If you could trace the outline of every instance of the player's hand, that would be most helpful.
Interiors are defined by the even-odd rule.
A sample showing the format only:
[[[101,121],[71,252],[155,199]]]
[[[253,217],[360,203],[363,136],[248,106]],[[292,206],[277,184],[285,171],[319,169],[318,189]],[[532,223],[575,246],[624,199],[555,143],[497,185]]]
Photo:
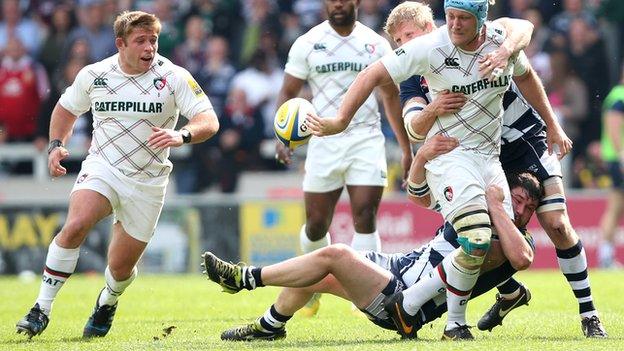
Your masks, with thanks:
[[[276,149],[275,160],[280,163],[287,165],[291,164],[291,157],[293,153],[293,150],[287,147],[282,143],[278,141],[276,143]]]
[[[435,116],[439,116],[456,113],[466,104],[467,98],[464,94],[460,93],[452,93],[448,90],[443,90],[437,95],[435,100],[425,107],[431,109]]]
[[[557,124],[552,128],[547,130],[547,138],[548,152],[550,156],[554,152],[556,152],[559,160],[560,160],[567,154],[571,151],[572,147],[572,142],[568,137],[561,127]],[[555,150],[555,147],[559,149]]]
[[[502,188],[496,185],[490,185],[486,190],[486,200],[488,203],[488,205],[491,205],[499,203],[503,203],[504,199],[504,193]]]
[[[479,69],[481,77],[487,77],[491,81],[499,77],[507,66],[509,58],[511,57],[512,51],[504,46],[500,46],[499,48],[489,53],[482,57],[479,61]]]
[[[152,148],[163,149],[169,147],[177,147],[183,145],[183,140],[182,136],[180,132],[172,129],[164,129],[156,127],[152,127],[152,134],[149,136],[147,145]]]
[[[408,152],[403,152],[402,155],[401,160],[401,164],[403,169],[402,188],[406,188],[409,175],[410,168],[413,160],[413,156],[412,155],[411,150]]]
[[[319,137],[337,134],[345,130],[348,125],[348,121],[345,125],[338,117],[326,117],[322,118],[314,114],[309,113],[307,114],[306,123],[311,131],[312,135]]]
[[[428,161],[429,161],[440,155],[445,154],[451,151],[456,148],[459,144],[459,140],[453,137],[448,137],[441,134],[438,134],[425,141],[425,143],[417,150],[417,155]]]
[[[59,177],[65,175],[68,171],[59,163],[70,155],[67,149],[61,146],[60,146],[53,149],[50,153],[48,157],[48,164],[49,172],[52,177]]]

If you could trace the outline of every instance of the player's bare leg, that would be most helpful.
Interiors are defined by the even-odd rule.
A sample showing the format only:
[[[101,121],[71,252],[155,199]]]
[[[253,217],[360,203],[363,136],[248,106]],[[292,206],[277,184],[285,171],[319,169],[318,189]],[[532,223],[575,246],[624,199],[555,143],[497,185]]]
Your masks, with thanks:
[[[624,191],[619,188],[614,188],[609,194],[608,196],[606,209],[601,220],[601,224],[602,238],[599,249],[599,258],[600,266],[604,268],[610,268],[616,263],[615,258],[615,254],[614,243],[616,231],[618,226],[618,222],[624,215]]]
[[[17,323],[16,327],[18,333],[24,332],[30,338],[43,332],[47,326],[53,302],[60,289],[64,283],[74,271],[78,260],[80,246],[93,226],[99,221],[110,214],[113,210],[107,198],[93,190],[78,190],[71,195],[69,204],[68,215],[63,227],[56,237],[51,242],[46,259],[39,295],[34,306],[26,316]]]
[[[330,236],[328,230],[332,220],[336,204],[342,192],[342,187],[329,192],[323,193],[304,192],[304,198],[306,213],[306,224],[301,228],[300,235],[300,245],[302,253],[308,253],[320,248],[328,246],[331,244]],[[313,317],[318,311],[320,307],[320,294],[314,294],[300,313],[304,316],[309,317]]]
[[[349,195],[354,227],[355,232],[350,246],[357,251],[372,251],[381,252],[381,242],[376,225],[376,219],[379,206],[383,192],[383,187],[377,186],[360,186],[348,185],[347,188]]]
[[[111,327],[116,310],[119,297],[135,278],[137,274],[136,265],[148,243],[136,239],[129,235],[125,230],[122,222],[116,222],[113,227],[113,234],[108,251],[108,265],[105,272],[106,285],[99,294],[92,314],[84,327],[83,337],[101,337],[106,335]]]
[[[281,286],[290,286],[282,290],[275,304],[268,309],[264,315],[251,324],[226,330],[221,337],[225,340],[250,340],[257,339],[272,340],[285,337],[285,325],[295,312],[302,308],[314,293],[327,292],[350,300],[360,309],[366,308],[392,280],[390,272],[384,270],[345,245],[337,244],[273,265],[261,268],[230,266],[241,271],[238,275],[246,278],[240,279],[240,287],[250,289],[264,285]],[[207,252],[203,257],[208,259],[205,264],[208,271],[225,263],[216,263],[219,259]],[[216,279],[217,283],[223,279]],[[252,281],[255,286],[251,287]]]
[[[582,321],[582,330],[585,336],[601,338],[608,337],[598,317],[593,301],[587,268],[587,260],[584,248],[580,239],[572,227],[566,209],[563,185],[559,177],[552,177],[544,181],[545,196],[540,203],[537,213],[540,223],[555,246],[559,265],[561,270],[572,289],[579,303],[579,311]]]

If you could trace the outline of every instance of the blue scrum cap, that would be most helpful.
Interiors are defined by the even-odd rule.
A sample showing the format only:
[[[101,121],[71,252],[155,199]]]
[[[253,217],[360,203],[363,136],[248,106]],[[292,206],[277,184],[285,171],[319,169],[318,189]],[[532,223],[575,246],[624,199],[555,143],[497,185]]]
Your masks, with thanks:
[[[488,0],[444,0],[444,8],[445,12],[449,8],[465,11],[471,14],[476,17],[477,23],[477,32],[479,31],[487,18],[488,8]]]

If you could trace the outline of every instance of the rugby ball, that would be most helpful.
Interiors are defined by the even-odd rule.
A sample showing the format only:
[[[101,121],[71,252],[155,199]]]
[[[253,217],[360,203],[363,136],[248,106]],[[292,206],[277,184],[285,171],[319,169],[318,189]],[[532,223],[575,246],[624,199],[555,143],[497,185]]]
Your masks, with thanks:
[[[283,103],[277,111],[274,120],[274,131],[277,138],[287,147],[294,149],[308,142],[311,133],[305,121],[308,113],[316,114],[313,106],[308,100],[301,98],[293,98]]]

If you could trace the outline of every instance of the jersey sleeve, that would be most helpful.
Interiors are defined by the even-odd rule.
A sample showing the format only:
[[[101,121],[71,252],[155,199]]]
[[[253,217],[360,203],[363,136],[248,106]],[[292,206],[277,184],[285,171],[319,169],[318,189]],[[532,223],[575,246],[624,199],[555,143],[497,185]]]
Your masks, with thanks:
[[[309,73],[310,69],[306,58],[309,50],[306,46],[306,42],[305,37],[299,37],[293,44],[289,52],[287,62],[285,66],[285,73],[302,80],[307,80]]]
[[[421,83],[421,76],[415,75],[400,83],[400,98],[402,107],[405,106],[405,103],[412,98],[417,97],[424,99],[428,104],[429,102],[426,93],[423,89]]]
[[[89,94],[89,88],[93,78],[88,72],[86,66],[80,70],[72,84],[64,92],[59,99],[59,104],[64,108],[75,116],[79,116],[87,112],[91,106],[91,100]]]
[[[429,47],[427,40],[431,38],[429,34],[414,39],[384,56],[381,60],[382,63],[396,84],[400,83],[412,76],[417,74],[421,75],[427,72],[429,67],[428,57]]]
[[[525,51],[520,51],[515,59],[514,58],[513,76],[521,76],[525,74],[529,69],[530,67],[530,63],[528,58],[524,52]]]
[[[175,102],[182,115],[189,119],[200,113],[213,109],[212,105],[205,93],[196,81],[187,70],[177,66],[176,79]]]

